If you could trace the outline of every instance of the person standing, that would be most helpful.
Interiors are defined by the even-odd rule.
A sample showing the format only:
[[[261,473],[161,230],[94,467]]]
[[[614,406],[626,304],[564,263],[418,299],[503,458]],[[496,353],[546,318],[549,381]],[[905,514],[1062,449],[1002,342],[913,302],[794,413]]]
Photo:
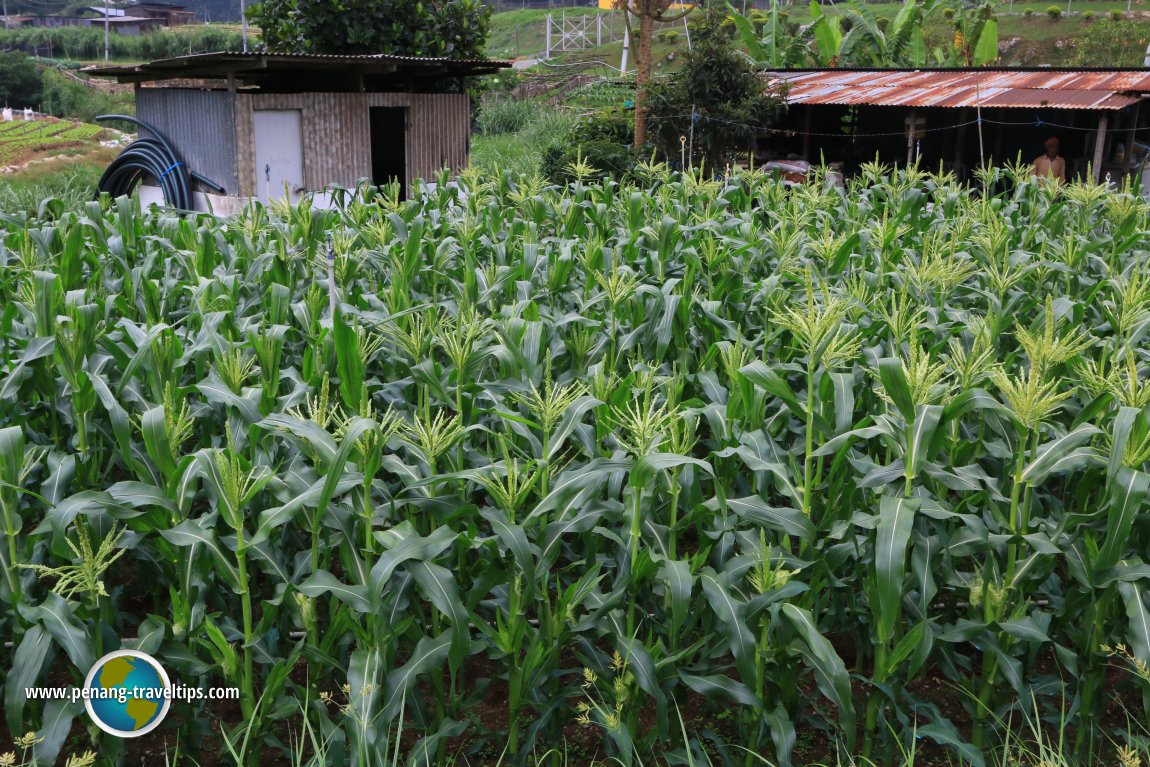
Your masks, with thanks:
[[[1066,182],[1065,161],[1059,154],[1060,144],[1058,137],[1051,137],[1046,139],[1044,143],[1045,153],[1034,161],[1032,174],[1040,178],[1053,178],[1061,182]]]

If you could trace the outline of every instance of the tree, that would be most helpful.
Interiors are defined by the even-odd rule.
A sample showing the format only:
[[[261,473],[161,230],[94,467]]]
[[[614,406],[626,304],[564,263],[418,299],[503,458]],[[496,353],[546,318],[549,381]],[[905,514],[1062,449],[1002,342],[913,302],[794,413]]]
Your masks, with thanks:
[[[677,21],[683,18],[695,8],[694,3],[684,5],[684,10],[671,12],[672,5],[683,5],[673,0],[615,0],[615,8],[623,10],[627,33],[631,40],[635,38],[630,17],[635,16],[639,21],[636,90],[634,109],[635,128],[634,133],[634,146],[638,148],[646,144],[649,91],[652,68],[652,41],[655,23],[667,23]]]
[[[480,0],[286,0],[263,0],[248,10],[249,20],[261,27],[263,41],[269,51],[332,54],[386,54],[459,58],[482,58],[489,28],[491,9]]]
[[[738,152],[750,149],[761,132],[774,121],[785,107],[781,94],[771,90],[748,58],[736,48],[723,26],[727,14],[714,7],[704,9],[695,30],[693,50],[686,54],[687,61],[678,76],[654,87],[651,94],[651,124],[658,142],[668,156],[677,157],[681,149],[680,137],[693,134],[691,163],[698,161],[712,171],[718,170]]]
[[[0,53],[0,104],[20,108],[37,106],[41,98],[41,77],[37,67],[31,59],[22,53]]]

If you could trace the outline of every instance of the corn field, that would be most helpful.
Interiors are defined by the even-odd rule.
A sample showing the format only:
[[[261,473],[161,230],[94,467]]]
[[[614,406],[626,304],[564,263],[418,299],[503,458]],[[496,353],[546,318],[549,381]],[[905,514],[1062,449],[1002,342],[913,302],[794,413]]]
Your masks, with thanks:
[[[1066,748],[1089,762],[1138,737],[1150,711],[1150,525],[1143,513],[1150,488],[1150,383],[1145,374],[1150,313],[1150,206],[1128,190],[1037,184],[1024,166],[987,170],[974,190],[946,175],[868,165],[843,191],[821,180],[793,189],[751,170],[720,182],[644,165],[645,189],[582,178],[562,189],[532,178],[472,172],[401,202],[391,191],[348,193],[337,210],[255,205],[234,220],[179,215],[107,198],[44,218],[0,214],[0,498],[4,709],[9,734],[37,733],[26,759],[52,765],[80,743],[115,764],[127,746],[86,726],[81,705],[25,701],[24,686],[76,683],[99,656],[120,646],[150,652],[182,683],[239,687],[238,710],[218,715],[207,703],[174,705],[164,741],[197,760],[212,748],[237,764],[272,764],[281,751],[335,765],[522,763],[579,740],[623,764],[799,764],[796,742],[815,733],[835,753],[892,765],[917,743],[958,764],[989,765],[1010,721],[1065,721]]]

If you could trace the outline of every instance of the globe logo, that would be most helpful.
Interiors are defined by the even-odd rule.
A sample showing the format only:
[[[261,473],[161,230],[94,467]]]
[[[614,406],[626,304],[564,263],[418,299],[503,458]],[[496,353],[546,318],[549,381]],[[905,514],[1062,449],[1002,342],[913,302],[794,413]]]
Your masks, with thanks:
[[[123,738],[136,737],[146,734],[159,726],[170,708],[171,683],[165,671],[159,663],[149,655],[135,650],[117,650],[102,657],[87,674],[83,695],[87,712],[95,724],[109,734]]]

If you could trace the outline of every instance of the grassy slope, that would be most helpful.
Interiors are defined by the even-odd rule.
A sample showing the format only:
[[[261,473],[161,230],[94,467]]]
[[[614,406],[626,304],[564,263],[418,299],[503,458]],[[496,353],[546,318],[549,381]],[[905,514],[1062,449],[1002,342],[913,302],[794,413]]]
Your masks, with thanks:
[[[583,17],[594,17],[600,11],[588,8],[565,8],[552,11],[531,9],[514,10],[493,14],[491,34],[487,49],[489,55],[496,57],[529,57],[541,54],[546,50],[546,18],[551,13],[557,20],[565,15],[569,19]],[[623,21],[617,12],[602,12],[604,23],[603,35],[604,45],[597,49],[593,48],[578,52],[554,51],[555,59],[561,62],[596,56],[610,60],[617,68],[622,49]],[[685,47],[684,27],[681,21],[670,25],[658,25],[656,29],[674,29],[678,34],[680,39],[671,45],[660,39],[656,41],[656,53],[666,53]],[[592,20],[589,32],[593,43],[597,30]],[[556,49],[559,45],[558,36],[552,40]],[[614,42],[607,42],[614,37]]]

